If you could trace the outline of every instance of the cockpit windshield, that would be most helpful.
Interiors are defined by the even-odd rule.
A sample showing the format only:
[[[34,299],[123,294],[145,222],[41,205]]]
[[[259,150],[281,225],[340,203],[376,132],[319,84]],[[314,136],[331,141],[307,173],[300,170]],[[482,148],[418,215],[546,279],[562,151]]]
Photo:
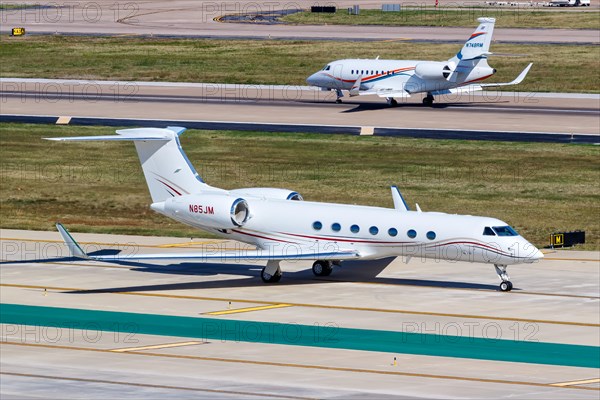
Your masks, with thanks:
[[[498,236],[519,236],[519,235],[512,227],[508,226],[503,226],[499,227],[491,227]]]
[[[330,65],[326,65],[322,70],[323,71],[328,71],[332,68],[331,67]]]

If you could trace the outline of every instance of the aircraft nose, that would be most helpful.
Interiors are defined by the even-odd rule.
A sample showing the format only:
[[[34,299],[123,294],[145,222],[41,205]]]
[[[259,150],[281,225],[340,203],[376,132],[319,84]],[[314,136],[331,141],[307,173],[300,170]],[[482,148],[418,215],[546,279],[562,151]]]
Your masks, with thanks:
[[[319,81],[318,73],[313,73],[315,74],[310,75],[306,80],[307,83],[312,86],[317,86]]]
[[[538,248],[535,254],[534,253],[533,259],[536,260],[536,261],[544,258],[544,255]]]

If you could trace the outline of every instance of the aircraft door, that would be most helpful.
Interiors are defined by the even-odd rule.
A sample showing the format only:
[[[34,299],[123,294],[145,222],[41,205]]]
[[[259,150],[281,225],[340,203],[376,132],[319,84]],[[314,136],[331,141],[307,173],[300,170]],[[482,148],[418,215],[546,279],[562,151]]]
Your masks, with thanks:
[[[344,89],[343,74],[343,64],[337,64],[333,66],[333,69],[332,74],[335,79],[335,89]]]

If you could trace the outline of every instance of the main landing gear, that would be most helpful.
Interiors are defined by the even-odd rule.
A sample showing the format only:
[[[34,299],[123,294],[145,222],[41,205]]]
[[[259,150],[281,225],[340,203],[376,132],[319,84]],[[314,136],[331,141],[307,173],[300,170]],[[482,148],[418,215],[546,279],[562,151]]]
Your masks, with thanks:
[[[431,93],[427,93],[427,96],[423,98],[423,104],[426,106],[432,106],[434,101],[434,97]]]
[[[280,265],[279,266],[280,261],[274,260],[270,260],[265,267],[261,270],[261,278],[264,283],[276,283],[280,281],[282,276]],[[320,277],[329,276],[332,272],[335,265],[339,266],[340,262],[341,261],[318,260],[313,263],[312,268],[313,274]]]
[[[499,286],[500,291],[506,292],[507,291],[511,291],[513,287],[512,281],[511,283],[509,279],[509,277],[506,271],[507,267],[506,265],[501,265],[495,264],[494,266],[497,273],[501,281],[500,285]]]
[[[398,104],[397,100],[392,97],[388,97],[390,98],[386,98],[388,105],[391,105],[389,106],[394,107],[398,105]]]
[[[312,270],[314,275],[317,276],[328,276],[332,273],[333,269],[333,263],[330,261],[322,260],[318,260],[313,263]]]
[[[261,274],[261,278],[264,283],[275,283],[279,282],[282,276],[281,267],[280,269],[279,261],[273,260],[268,261],[266,266],[262,269]]]

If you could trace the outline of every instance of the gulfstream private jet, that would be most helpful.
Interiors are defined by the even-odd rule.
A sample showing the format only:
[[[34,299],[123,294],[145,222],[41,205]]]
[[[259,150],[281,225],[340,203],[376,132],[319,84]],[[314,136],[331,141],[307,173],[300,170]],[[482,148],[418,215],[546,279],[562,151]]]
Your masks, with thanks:
[[[341,102],[343,90],[347,90],[350,96],[375,95],[387,99],[389,105],[397,105],[399,99],[407,98],[416,93],[427,93],[423,100],[424,105],[432,105],[435,95],[469,93],[491,87],[514,85],[521,83],[533,64],[528,65],[514,81],[506,83],[491,83],[487,84],[477,83],[494,75],[496,71],[488,65],[489,48],[492,38],[495,22],[495,18],[478,18],[479,26],[456,55],[444,62],[405,60],[362,59],[347,59],[335,61],[328,64],[321,70],[313,74],[306,80],[309,85],[319,87],[326,91],[335,90],[337,94],[337,103]]]
[[[292,190],[273,188],[251,188],[227,190],[211,186],[203,181],[182,150],[179,139],[185,127],[118,129],[116,135],[100,136],[49,138],[58,141],[134,141],[152,200],[150,208],[156,212],[180,222],[225,238],[240,241],[256,247],[250,250],[183,253],[95,255],[87,254],[59,222],[57,227],[73,257],[85,259],[109,261],[166,259],[206,261],[267,261],[261,273],[262,280],[266,283],[278,282],[282,276],[280,262],[286,260],[315,260],[311,270],[318,276],[328,276],[334,268],[347,260],[372,260],[402,255],[407,263],[411,257],[492,264],[501,280],[500,287],[501,291],[509,291],[513,288],[506,270],[508,265],[533,262],[542,258],[543,254],[506,223],[494,218],[421,211],[419,207],[412,212],[397,188],[392,186],[391,191],[394,208],[389,208],[304,201],[299,193]]]

